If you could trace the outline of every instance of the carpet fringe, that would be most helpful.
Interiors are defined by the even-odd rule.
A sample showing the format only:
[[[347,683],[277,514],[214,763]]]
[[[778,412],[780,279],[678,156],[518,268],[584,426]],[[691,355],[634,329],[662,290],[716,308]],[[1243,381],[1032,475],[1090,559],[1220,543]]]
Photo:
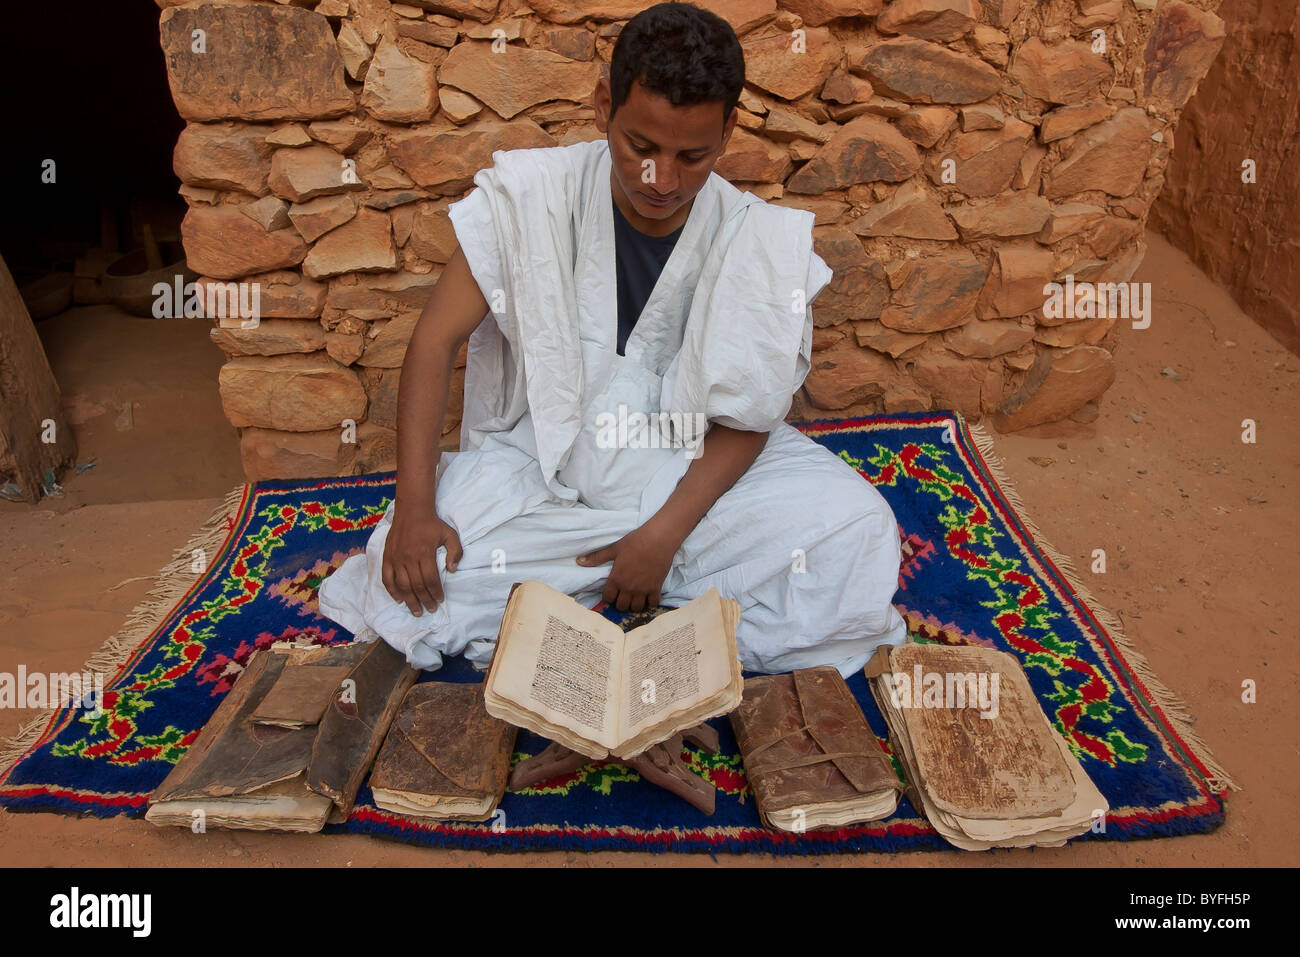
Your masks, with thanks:
[[[135,650],[145,641],[195,584],[197,578],[191,570],[193,550],[203,549],[208,558],[208,570],[212,568],[215,556],[232,532],[226,525],[226,518],[237,513],[248,486],[240,485],[227,494],[217,508],[198,531],[153,578],[157,582],[143,601],[129,613],[120,630],[106,640],[100,648],[87,659],[80,672],[105,675],[105,689],[109,688],[117,673]],[[42,731],[63,708],[51,708],[21,727],[13,737],[0,740],[0,781],[12,767],[39,739]]]
[[[1207,784],[1212,791],[1219,794],[1228,789],[1241,790],[1194,729],[1191,715],[1181,698],[1160,680],[1143,654],[1126,634],[1122,622],[1090,593],[1083,584],[1072,560],[1047,542],[1036,527],[994,449],[994,438],[978,424],[965,423],[981,455],[1004,496],[1028,531],[1035,544],[1058,568],[1081,602],[1086,604],[1122,651],[1125,659],[1175,730],[1196,753],[1197,758],[1209,773]]]

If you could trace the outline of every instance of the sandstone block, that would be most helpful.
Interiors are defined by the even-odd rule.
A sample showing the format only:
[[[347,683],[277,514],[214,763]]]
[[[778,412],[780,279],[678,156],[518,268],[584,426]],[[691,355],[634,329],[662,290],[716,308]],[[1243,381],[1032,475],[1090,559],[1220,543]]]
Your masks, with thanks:
[[[254,329],[215,327],[209,333],[211,340],[229,356],[261,355],[265,356],[300,353],[308,354],[316,352],[325,347],[325,332],[317,322],[289,319],[262,319]]]
[[[346,88],[342,61],[327,18],[297,7],[269,5],[223,6],[205,4],[165,9],[160,18],[161,41],[172,97],[181,116],[190,121],[237,119],[261,121],[279,119],[308,120],[342,115],[354,109],[354,95]],[[193,31],[202,29],[206,53],[195,53]]]
[[[980,60],[925,40],[902,38],[879,43],[857,54],[851,52],[849,58],[850,70],[868,78],[875,90],[904,101],[918,103],[963,104],[984,101],[999,91],[1002,82],[997,70]]]
[[[884,33],[895,34],[901,33],[927,40],[947,42],[959,39],[971,30],[980,14],[980,6],[973,0],[894,0],[875,21],[877,29]]]
[[[820,95],[823,100],[841,104],[849,104],[865,102],[871,98],[873,91],[869,82],[861,78],[847,74],[834,74],[827,79],[822,88]]]
[[[1040,316],[1045,299],[1044,286],[1053,280],[1053,256],[1051,251],[1035,247],[1001,246],[995,248],[990,274],[977,304],[977,314],[982,320],[997,317],[1013,317],[1033,313]],[[1018,343],[1007,351],[1012,351],[1024,343]]]
[[[359,334],[325,333],[323,335],[323,345],[330,357],[343,366],[352,365],[361,355],[364,350],[365,340],[363,336]]]
[[[1154,144],[1150,139],[1150,124],[1144,111],[1136,108],[1127,108],[1119,111],[1108,120],[1089,129],[1077,138],[1070,152],[1046,174],[1044,193],[1050,198],[1061,198],[1089,190],[1102,190],[1113,196],[1127,196],[1135,191],[1143,179]]]
[[[931,148],[956,125],[957,113],[950,108],[939,106],[923,106],[910,108],[904,115],[897,120],[896,127],[900,132],[923,148]]]
[[[590,31],[578,28],[559,28],[546,31],[545,36],[552,51],[571,60],[591,61],[595,55],[595,38]]]
[[[814,26],[804,31],[802,49],[796,47],[794,39],[787,32],[742,43],[746,66],[746,81],[767,92],[786,100],[795,100],[819,89],[837,65],[841,55],[841,47],[828,30]]]
[[[1016,119],[1008,119],[1002,129],[953,134],[945,144],[944,148],[930,155],[926,162],[926,173],[936,185],[951,185],[967,196],[978,197],[994,196],[1008,187],[1015,176],[1033,133],[1033,126]]]
[[[411,123],[431,118],[436,108],[436,81],[433,67],[403,53],[394,42],[383,40],[375,51],[366,75],[360,104],[372,115],[383,121],[399,123]]]
[[[735,129],[724,153],[714,167],[717,174],[733,182],[779,182],[785,178],[793,164],[786,150],[766,139],[738,128]]]
[[[551,100],[586,101],[593,92],[598,76],[597,64],[571,60],[550,51],[508,45],[495,54],[490,43],[464,42],[454,46],[439,70],[439,82],[459,89],[485,104],[505,119],[510,119],[529,107]]]
[[[1042,196],[1023,192],[1013,192],[987,200],[976,200],[960,206],[947,208],[946,212],[951,216],[963,241],[970,242],[985,239],[1032,235],[1040,231],[1049,218],[1050,206]]]
[[[409,341],[418,320],[419,313],[409,312],[388,321],[374,338],[369,341],[362,356],[358,361],[360,365],[371,368],[397,369],[401,367]]]
[[[219,375],[220,394],[227,418],[237,427],[259,427],[295,432],[307,432],[340,428],[344,419],[363,420],[366,407],[366,395],[360,380],[355,373],[340,366],[322,352],[311,355],[247,356],[232,359],[221,368]]]
[[[268,146],[293,148],[308,145],[313,141],[301,124],[289,124],[284,126],[278,127],[265,137],[265,142]]]
[[[993,419],[994,426],[1001,432],[1013,431],[1064,418],[1100,396],[1114,382],[1115,370],[1111,354],[1099,347],[1083,345],[1053,354],[1043,353],[1028,374],[1022,387],[1005,401]]]
[[[1103,81],[1113,78],[1113,68],[1103,59],[1092,51],[1088,44],[1076,41],[1068,41],[1050,46],[1037,37],[1031,37],[1018,48],[1009,69],[1009,75],[1020,84],[1029,95],[1054,103],[1076,103],[1082,101]]]
[[[331,230],[351,220],[356,214],[358,208],[355,198],[349,195],[320,196],[301,204],[294,204],[288,211],[288,217],[304,240],[312,242]]]
[[[424,259],[438,263],[447,263],[459,245],[447,211],[448,201],[433,203],[422,203],[416,208],[412,222],[409,244],[417,255]]]
[[[900,237],[939,240],[957,239],[957,233],[938,201],[926,192],[919,182],[910,180],[903,184],[890,196],[874,205],[861,216],[850,223],[849,227],[856,235],[874,237]]]
[[[878,318],[886,297],[885,272],[880,263],[865,254],[860,240],[844,227],[814,227],[814,251],[824,259],[834,272],[833,278],[813,302],[814,325],[820,327],[831,326],[850,319]]]
[[[1226,35],[1223,21],[1214,13],[1177,0],[1170,0],[1160,6],[1144,53],[1145,67],[1145,91],[1147,99],[1168,109],[1179,110],[1187,103],[1224,43]]]
[[[417,184],[442,195],[459,195],[472,187],[474,175],[480,170],[491,165],[491,155],[493,151],[556,146],[556,141],[530,120],[520,118],[510,123],[481,119],[467,126],[451,130],[415,130],[390,137],[388,150],[394,163],[413,178]]]
[[[307,127],[310,136],[317,141],[345,155],[350,155],[369,141],[372,135],[371,131],[349,120],[315,121]]]
[[[782,0],[781,7],[800,17],[805,24],[812,26],[822,26],[833,20],[848,17],[873,16],[881,12],[884,0]]]
[[[381,272],[397,270],[396,248],[392,240],[390,218],[386,213],[368,209],[360,209],[351,221],[330,231],[318,240],[303,261],[303,273],[312,279],[322,279],[350,272]]]
[[[877,320],[852,322],[855,340],[858,345],[898,358],[917,348],[927,340],[928,335],[903,333],[885,326]]]
[[[456,125],[462,125],[481,113],[483,106],[467,94],[450,87],[440,87],[438,91],[439,105],[444,115]]]
[[[818,193],[859,183],[882,181],[897,182],[910,178],[920,167],[920,156],[915,146],[888,123],[872,116],[862,116],[846,124],[787,184],[791,192]]]
[[[973,317],[975,303],[986,278],[987,269],[963,248],[947,253],[921,257],[916,260],[880,316],[883,324],[895,330],[911,333],[929,333],[959,326]]]
[[[365,184],[361,182],[353,164],[331,148],[319,145],[297,149],[278,149],[272,158],[268,182],[272,191],[278,196],[297,204],[321,196],[365,189]]]
[[[816,407],[826,410],[836,410],[883,395],[886,383],[900,378],[900,373],[892,360],[873,350],[861,348],[851,343],[843,342],[813,355],[810,370],[803,384],[811,401]]]
[[[284,201],[272,196],[265,196],[261,199],[238,207],[239,211],[259,224],[263,229],[270,231],[283,228],[290,225],[290,220],[288,214],[288,205]]]
[[[267,182],[270,169],[270,148],[265,144],[263,131],[243,124],[191,124],[182,130],[173,152],[173,167],[181,182],[195,187],[245,192],[255,196],[264,196],[270,191]]]
[[[301,433],[285,432],[255,428],[247,428],[242,431],[240,441],[241,458],[245,475],[249,482],[277,479],[328,477],[352,474],[357,448],[356,444],[342,443],[340,429]]]
[[[372,58],[372,51],[352,21],[343,21],[337,35],[337,45],[340,58],[348,75],[357,81],[363,81]]]
[[[257,284],[260,310],[263,321],[269,318],[315,318],[321,314],[328,290],[325,285],[304,277],[297,271],[282,270],[246,277],[244,281]]]
[[[992,319],[966,323],[962,326],[943,333],[943,341],[948,348],[962,356],[988,359],[1015,351],[1033,339],[1034,330],[1011,320],[1001,319]]]
[[[383,428],[397,429],[397,404],[401,373],[401,368],[367,370],[367,376],[374,376],[375,380],[369,391],[368,420]]]
[[[911,372],[911,380],[931,397],[934,409],[953,409],[970,418],[978,418],[982,413],[981,399],[984,388],[984,382],[989,366],[988,361],[965,358],[945,348],[937,341],[931,341],[907,357],[906,364]]]
[[[1109,314],[1106,316],[1081,319],[1054,326],[1041,326],[1035,329],[1034,341],[1053,347],[1066,348],[1082,344],[1099,345],[1115,324],[1117,317]]]
[[[1111,108],[1103,100],[1082,105],[1061,107],[1045,115],[1039,128],[1039,138],[1044,144],[1070,136],[1109,117]]]
[[[1078,203],[1065,203],[1053,207],[1049,220],[1044,226],[1037,238],[1039,242],[1050,244],[1058,242],[1085,229],[1098,221],[1106,213],[1101,207],[1090,204]]]
[[[999,107],[989,104],[982,104],[974,106],[963,107],[960,112],[960,124],[963,132],[978,130],[993,130],[1000,129],[1005,123],[1005,116]]]
[[[763,131],[767,138],[777,142],[788,142],[797,138],[823,144],[827,142],[837,130],[832,124],[817,124],[797,114],[781,108],[773,108],[768,112]]]
[[[181,233],[189,267],[202,275],[218,279],[233,279],[295,265],[302,262],[307,253],[307,246],[293,229],[279,229],[268,232],[233,206],[191,207],[182,222]]]

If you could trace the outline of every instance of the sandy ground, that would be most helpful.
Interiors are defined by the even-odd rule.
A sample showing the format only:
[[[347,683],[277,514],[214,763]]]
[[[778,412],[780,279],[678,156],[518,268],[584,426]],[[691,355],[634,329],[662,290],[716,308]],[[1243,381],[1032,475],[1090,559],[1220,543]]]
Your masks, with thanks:
[[[1256,326],[1182,254],[1151,233],[1149,254],[1135,279],[1152,283],[1155,305],[1150,329],[1123,331],[1116,380],[1095,423],[1051,426],[997,440],[997,452],[1043,537],[1075,562],[1098,601],[1117,614],[1160,678],[1194,711],[1197,731],[1244,790],[1230,795],[1225,825],[1211,834],[1138,842],[1089,844],[1052,850],[782,858],[724,855],[716,866],[969,866],[1297,865],[1300,837],[1289,821],[1299,764],[1295,732],[1299,717],[1294,622],[1300,609],[1294,582],[1300,536],[1297,359]],[[241,478],[235,433],[220,413],[215,380],[221,360],[201,321],[136,320],[98,306],[72,311],[40,325],[56,374],[79,419],[80,462],[96,459],[96,467],[65,482],[66,494],[34,508],[0,502],[0,670],[75,671],[152,587],[150,580]],[[450,865],[671,866],[713,864],[708,856],[562,853],[517,855],[433,850],[353,836],[159,830],[141,820],[0,813],[0,865]],[[34,712],[0,710],[0,736],[12,735]],[[1106,574],[1088,572],[1096,548],[1107,551]],[[1242,443],[1242,419],[1257,422],[1257,443]],[[1243,680],[1257,683],[1257,703],[1242,703]],[[126,402],[132,403],[130,428],[121,417]]]

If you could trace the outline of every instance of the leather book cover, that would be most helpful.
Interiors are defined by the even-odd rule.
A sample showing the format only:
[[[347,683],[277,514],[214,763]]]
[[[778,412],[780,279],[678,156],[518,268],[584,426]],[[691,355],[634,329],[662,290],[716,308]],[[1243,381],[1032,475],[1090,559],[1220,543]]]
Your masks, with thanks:
[[[415,685],[407,694],[380,753],[368,783],[369,787],[446,798],[500,799],[506,790],[517,727],[490,715],[485,709],[482,683],[457,683],[432,681]]]
[[[418,672],[407,665],[403,654],[377,638],[365,646],[364,654],[342,681],[347,692],[332,695],[317,728],[307,767],[307,783],[313,792],[330,797],[342,816],[350,813],[358,790],[377,753],[404,697],[418,676]]]
[[[356,648],[352,645],[287,652],[258,651],[204,728],[198,740],[150,799],[154,802],[245,795],[296,776],[307,769],[318,728],[313,724],[288,727],[258,723],[252,717],[277,687],[310,685],[326,697],[337,683],[337,667],[353,664],[359,656]],[[303,683],[298,674],[307,675]]]
[[[902,790],[902,784],[839,672],[830,666],[785,673],[747,678],[741,703],[729,716],[742,753],[746,774],[764,820],[775,811],[840,802],[888,789]]]
[[[351,669],[349,665],[319,666],[291,662],[286,664],[276,682],[252,714],[251,719],[254,723],[296,728],[318,724],[331,698]]]

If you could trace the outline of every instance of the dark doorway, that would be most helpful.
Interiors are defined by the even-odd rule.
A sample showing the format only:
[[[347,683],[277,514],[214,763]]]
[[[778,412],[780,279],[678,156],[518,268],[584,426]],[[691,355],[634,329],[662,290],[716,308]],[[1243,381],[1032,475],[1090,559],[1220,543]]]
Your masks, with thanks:
[[[183,126],[170,97],[158,31],[160,8],[151,0],[65,0],[56,4],[8,4],[0,46],[11,79],[7,94],[9,123],[1,162],[7,187],[5,216],[0,217],[0,251],[19,285],[54,272],[71,272],[76,258],[108,241],[124,254],[140,245],[142,225],[149,222],[158,241],[174,239],[185,208],[172,167],[172,149]],[[42,182],[47,160],[54,161],[54,182]]]

